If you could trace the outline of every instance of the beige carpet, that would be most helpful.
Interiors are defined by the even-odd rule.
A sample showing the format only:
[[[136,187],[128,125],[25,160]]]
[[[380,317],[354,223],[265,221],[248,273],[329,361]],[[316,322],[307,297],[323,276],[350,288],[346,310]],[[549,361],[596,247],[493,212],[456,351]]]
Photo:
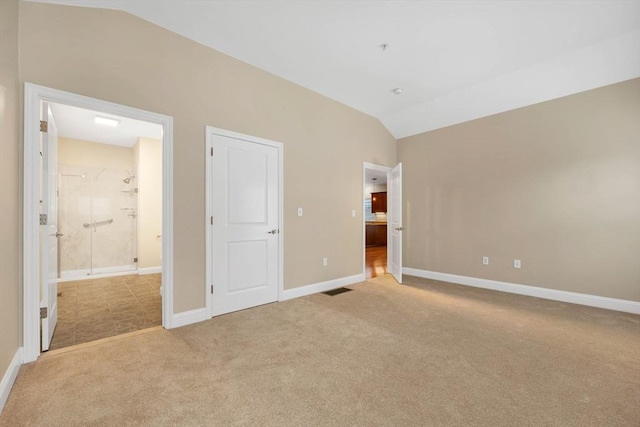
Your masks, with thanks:
[[[173,425],[374,426],[437,426],[460,425],[497,426],[543,425],[548,426],[640,426],[640,320],[639,316],[411,278],[406,278],[410,285],[395,285],[385,276],[353,287],[353,291],[334,296],[319,294],[222,316],[202,323],[170,331],[159,330],[42,358],[22,368],[0,420],[2,426],[137,425]]]

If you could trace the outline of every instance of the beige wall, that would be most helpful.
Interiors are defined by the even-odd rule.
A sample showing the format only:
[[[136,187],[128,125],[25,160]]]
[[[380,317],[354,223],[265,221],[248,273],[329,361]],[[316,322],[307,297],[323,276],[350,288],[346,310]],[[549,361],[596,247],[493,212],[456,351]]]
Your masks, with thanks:
[[[22,146],[20,134],[20,91],[18,71],[18,21],[19,9],[17,0],[1,0],[0,5],[0,379],[4,376],[11,360],[22,342],[22,301],[21,246],[22,207],[21,188],[21,154]]]
[[[205,126],[208,125],[283,142],[284,146],[284,288],[291,288],[362,272],[362,161],[392,166],[396,157],[396,142],[378,120],[282,79],[122,12],[25,2],[20,4],[20,72],[21,80],[169,115],[174,118],[174,312],[204,307],[205,277]],[[305,216],[297,218],[296,207],[304,207]],[[329,257],[329,267],[322,267],[322,257]],[[359,212],[355,219],[350,216],[352,208]]]
[[[404,265],[408,267],[630,300],[640,302],[640,79],[636,79],[403,139],[398,143],[398,156],[404,167]],[[522,270],[513,269],[515,258],[522,260]],[[490,256],[490,265],[485,267],[481,263],[482,256]]]
[[[364,192],[366,197],[369,197],[371,193],[376,192],[386,192],[387,190],[387,184],[376,184],[375,186],[371,184],[366,184],[364,188]]]
[[[162,235],[162,141],[140,137],[134,148],[134,154],[136,166],[136,176],[138,192],[138,233],[137,242],[138,268],[160,267],[162,263],[162,240],[157,236]]]
[[[133,171],[134,167],[133,158],[133,149],[128,147],[123,147],[73,139],[64,137],[58,137],[58,164],[79,165],[94,168],[100,168],[123,169]]]

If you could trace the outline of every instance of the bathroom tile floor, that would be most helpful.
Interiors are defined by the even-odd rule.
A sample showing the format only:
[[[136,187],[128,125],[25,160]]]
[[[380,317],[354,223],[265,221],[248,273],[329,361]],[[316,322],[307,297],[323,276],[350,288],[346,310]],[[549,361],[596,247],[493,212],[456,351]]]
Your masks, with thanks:
[[[58,284],[58,320],[50,348],[52,350],[160,325],[162,324],[162,299],[160,294],[161,274],[143,275],[132,274],[124,276],[63,282]]]

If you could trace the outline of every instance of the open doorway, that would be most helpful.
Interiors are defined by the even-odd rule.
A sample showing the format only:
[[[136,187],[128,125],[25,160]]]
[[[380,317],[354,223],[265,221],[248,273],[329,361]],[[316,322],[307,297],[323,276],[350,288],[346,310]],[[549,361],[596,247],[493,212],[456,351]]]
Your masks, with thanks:
[[[42,349],[56,349],[161,325],[162,321],[161,275],[162,241],[162,127],[156,124],[58,103],[48,103],[48,142],[50,152],[57,151],[55,190],[57,218],[50,219],[57,224],[56,240],[57,322],[48,348],[43,338]]]
[[[363,250],[363,272],[366,280],[390,273],[398,283],[402,283],[402,236],[404,228],[402,224],[402,164],[400,163],[393,168],[364,162],[363,169],[363,225],[364,229]]]
[[[387,197],[387,170],[374,169],[365,167],[364,178],[364,208],[363,208],[365,219],[365,278],[368,279],[387,274],[387,214],[388,210]]]
[[[172,297],[172,118],[163,115],[26,83],[25,89],[24,241],[24,361],[34,361],[42,351],[59,348],[159,325],[171,327]]]

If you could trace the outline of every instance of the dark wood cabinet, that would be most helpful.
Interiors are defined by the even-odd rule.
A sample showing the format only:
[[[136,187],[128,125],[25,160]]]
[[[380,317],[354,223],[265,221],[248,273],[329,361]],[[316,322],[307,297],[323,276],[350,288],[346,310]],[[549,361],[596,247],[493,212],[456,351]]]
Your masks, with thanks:
[[[376,235],[375,234],[377,226],[373,225],[366,225],[365,230],[366,228],[366,238],[365,243],[366,241],[366,246],[375,246],[376,239]]]
[[[365,241],[367,246],[387,246],[387,223],[381,223],[379,224],[367,224],[365,228],[366,232]]]
[[[376,192],[371,194],[371,205],[373,213],[380,212],[387,212],[387,192]]]

